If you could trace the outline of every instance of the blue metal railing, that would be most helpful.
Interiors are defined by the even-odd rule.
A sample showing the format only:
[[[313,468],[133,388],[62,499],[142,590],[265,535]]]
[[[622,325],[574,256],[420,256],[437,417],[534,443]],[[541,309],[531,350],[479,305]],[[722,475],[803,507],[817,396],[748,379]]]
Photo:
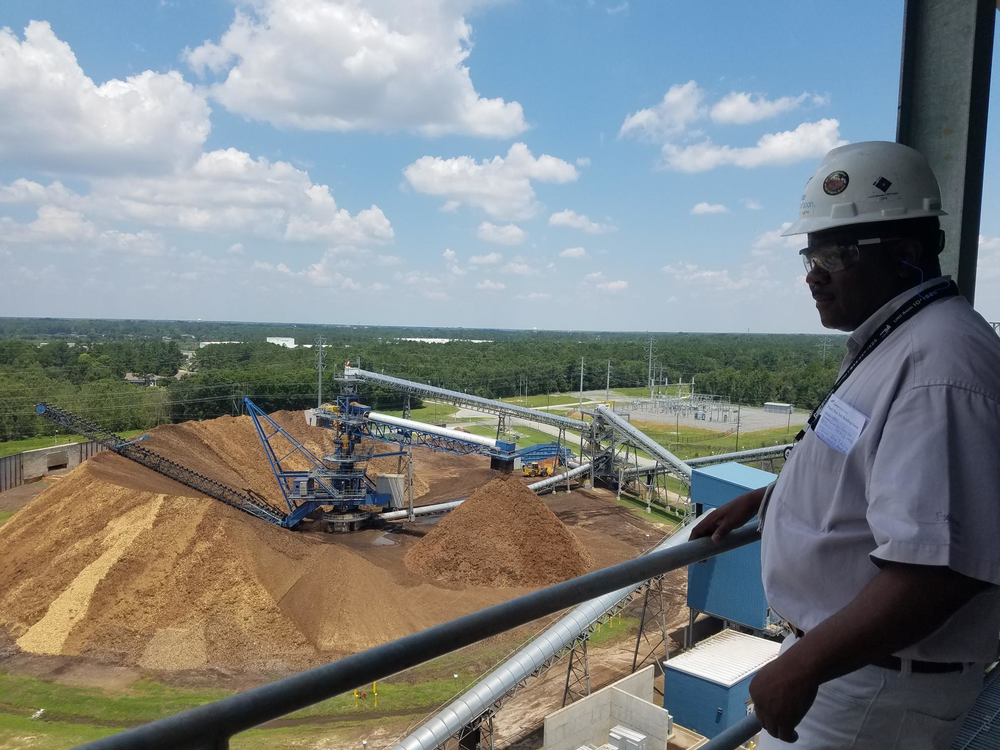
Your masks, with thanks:
[[[374,682],[504,632],[626,586],[634,585],[671,571],[757,541],[760,537],[755,521],[731,533],[726,539],[717,544],[706,538],[688,542],[551,586],[516,598],[310,670],[84,745],[89,750],[107,750],[177,748],[183,750],[225,750],[233,735],[369,683]],[[711,745],[717,750],[733,750],[736,745]]]

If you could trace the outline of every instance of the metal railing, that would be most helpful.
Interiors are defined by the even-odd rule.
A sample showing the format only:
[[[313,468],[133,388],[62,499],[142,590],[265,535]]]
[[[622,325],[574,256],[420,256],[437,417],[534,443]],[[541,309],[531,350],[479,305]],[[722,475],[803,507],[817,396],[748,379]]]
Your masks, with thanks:
[[[715,544],[709,538],[691,541],[547,587],[310,670],[84,745],[88,750],[107,750],[177,748],[183,750],[226,750],[232,736],[311,705],[397,673],[626,586],[633,585],[754,542],[761,538],[754,521]],[[716,750],[734,750],[740,743],[709,746]]]

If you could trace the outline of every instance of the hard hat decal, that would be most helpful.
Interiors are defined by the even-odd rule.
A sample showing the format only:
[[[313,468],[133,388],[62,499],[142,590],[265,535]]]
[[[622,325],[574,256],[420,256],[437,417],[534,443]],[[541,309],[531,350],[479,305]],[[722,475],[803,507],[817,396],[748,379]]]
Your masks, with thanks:
[[[849,175],[844,171],[837,170],[831,173],[824,180],[823,185],[823,189],[826,194],[833,196],[841,194],[847,189],[849,182]]]
[[[893,183],[883,176],[880,176],[877,181],[873,182],[873,186],[883,193],[883,194],[887,192]]]

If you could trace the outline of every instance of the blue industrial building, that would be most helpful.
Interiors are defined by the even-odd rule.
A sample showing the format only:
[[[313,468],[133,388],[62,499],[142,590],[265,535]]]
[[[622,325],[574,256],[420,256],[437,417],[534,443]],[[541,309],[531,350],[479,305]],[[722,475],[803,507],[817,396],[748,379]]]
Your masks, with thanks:
[[[696,564],[689,566],[687,596],[691,625],[698,613],[704,613],[757,630],[763,630],[767,627],[768,607],[764,593],[761,574],[760,543],[758,542]],[[698,514],[723,505],[747,491],[767,486],[777,477],[773,474],[736,463],[727,463],[694,470],[691,482],[691,496]]]
[[[664,708],[668,710],[677,724],[711,738],[746,716],[752,709],[749,691],[750,682],[757,671],[777,656],[780,647],[777,642],[728,630],[706,639],[692,649],[664,662]]]

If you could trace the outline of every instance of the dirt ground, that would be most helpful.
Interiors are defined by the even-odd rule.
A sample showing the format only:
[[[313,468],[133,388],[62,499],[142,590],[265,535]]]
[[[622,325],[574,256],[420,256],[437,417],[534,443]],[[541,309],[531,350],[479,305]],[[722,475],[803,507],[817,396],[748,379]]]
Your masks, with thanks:
[[[315,530],[290,531],[271,526],[213,500],[195,497],[190,489],[113,454],[100,454],[68,474],[0,495],[0,509],[20,509],[0,530],[0,669],[76,685],[119,690],[145,675],[176,686],[241,689],[366,648],[529,591],[534,587],[498,588],[437,580],[408,570],[403,560],[441,518],[430,517],[350,534],[331,535]],[[615,504],[613,493],[599,489],[545,494],[541,500],[582,547],[593,570],[627,560],[658,543],[669,530]],[[191,447],[177,431],[152,438],[147,447],[238,488],[274,483],[258,443],[220,439],[219,427],[246,433],[241,421],[227,418],[226,424],[197,423],[188,429],[200,439]],[[460,457],[418,449],[414,451],[415,494],[418,505],[469,497],[493,478],[486,457]],[[544,716],[561,703],[566,664],[561,664],[519,694],[500,713],[498,728],[503,744],[529,736]],[[590,651],[594,689],[627,673],[635,642],[629,640]],[[667,594],[671,625],[685,622],[683,573],[671,577]],[[293,427],[322,448],[322,440],[296,421]],[[377,467],[382,471],[396,471],[394,457]]]

